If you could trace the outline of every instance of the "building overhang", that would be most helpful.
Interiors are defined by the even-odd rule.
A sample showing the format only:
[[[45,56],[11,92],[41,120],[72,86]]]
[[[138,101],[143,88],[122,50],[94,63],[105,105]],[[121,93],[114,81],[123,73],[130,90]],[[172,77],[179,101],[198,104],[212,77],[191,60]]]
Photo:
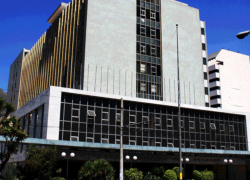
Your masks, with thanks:
[[[47,22],[52,24],[58,17],[59,16],[61,15],[62,11],[66,9],[68,5],[68,3],[64,3],[62,2],[59,6],[50,17],[48,20],[49,21]]]

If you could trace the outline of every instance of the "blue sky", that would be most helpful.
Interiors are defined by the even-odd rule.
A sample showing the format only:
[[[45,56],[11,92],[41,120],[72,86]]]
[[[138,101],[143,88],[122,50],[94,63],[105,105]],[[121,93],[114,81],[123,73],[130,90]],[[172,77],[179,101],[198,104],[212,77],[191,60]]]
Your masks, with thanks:
[[[50,25],[46,22],[50,16],[59,5],[62,0],[25,0],[19,1],[15,0],[13,1],[1,1],[0,22],[0,87],[5,91],[7,91],[9,73],[9,69],[11,64],[21,51],[23,48],[30,49],[44,32],[47,30]],[[187,3],[187,4],[200,10],[200,19],[206,21],[208,49],[209,54],[219,50],[222,48],[227,49],[245,54],[250,55],[250,36],[242,40],[236,39],[236,34],[241,31],[250,30],[250,0],[181,0],[181,2]],[[62,1],[67,3],[68,1]]]

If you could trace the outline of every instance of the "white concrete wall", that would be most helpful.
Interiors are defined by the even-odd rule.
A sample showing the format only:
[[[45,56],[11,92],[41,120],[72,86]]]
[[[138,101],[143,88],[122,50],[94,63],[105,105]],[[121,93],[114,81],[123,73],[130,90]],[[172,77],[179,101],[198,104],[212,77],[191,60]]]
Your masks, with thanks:
[[[249,84],[250,76],[250,69],[249,56],[222,49],[218,55],[216,56],[216,60],[218,60],[223,61],[224,65],[219,65],[220,69],[221,94],[222,106],[223,109],[233,110],[241,112],[250,112],[250,82]]]
[[[128,1],[120,0],[89,0],[88,3],[87,24],[86,35],[85,61],[84,72],[84,90],[114,94],[118,94],[131,96],[131,88],[132,90],[132,95],[136,96],[136,0],[126,0]]]
[[[205,106],[204,78],[203,73],[203,65],[201,43],[201,24],[199,16],[199,10],[191,7],[185,4],[179,3],[175,1],[169,0],[162,0],[161,4],[162,12],[162,54],[163,79],[165,77],[166,85],[165,87],[166,93],[165,97],[167,101],[176,102],[173,100],[177,99],[177,58],[176,33],[175,35],[176,27],[177,23],[179,27],[179,34],[178,32],[179,40],[179,49],[180,71],[181,93],[181,103],[194,105]]]

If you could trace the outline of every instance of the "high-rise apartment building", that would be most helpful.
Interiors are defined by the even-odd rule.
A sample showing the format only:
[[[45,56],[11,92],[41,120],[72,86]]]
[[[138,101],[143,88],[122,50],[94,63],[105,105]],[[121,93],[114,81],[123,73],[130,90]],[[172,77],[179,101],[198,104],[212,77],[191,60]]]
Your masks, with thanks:
[[[113,0],[97,0],[91,1],[85,0],[75,0],[68,4],[62,3],[47,21],[52,24],[37,42],[23,60],[20,85],[17,91],[26,92],[17,95],[18,102],[13,102],[19,108],[50,86],[55,86],[121,95],[171,102],[177,102],[177,58],[176,25],[179,24],[179,45],[180,65],[181,103],[203,106],[209,106],[206,76],[207,71],[206,60],[206,46],[205,23],[199,20],[199,10],[177,1],[171,0],[135,0],[131,1]],[[13,100],[13,93],[9,92],[9,101]]]
[[[250,87],[249,81],[250,77],[250,65],[249,56],[223,49],[208,56],[209,75],[210,89],[210,93],[211,107],[215,107],[224,109],[233,110],[240,112],[250,112],[250,95],[249,91]]]

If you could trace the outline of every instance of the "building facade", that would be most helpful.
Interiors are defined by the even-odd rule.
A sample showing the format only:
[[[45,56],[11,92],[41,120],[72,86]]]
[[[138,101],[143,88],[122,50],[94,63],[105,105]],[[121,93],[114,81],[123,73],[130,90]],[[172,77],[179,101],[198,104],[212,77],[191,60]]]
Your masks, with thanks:
[[[208,56],[209,76],[210,87],[210,91],[211,107],[214,107],[242,112],[250,112],[250,92],[249,94],[250,85],[248,81],[250,77],[250,65],[249,56],[223,49]]]
[[[59,6],[49,19],[48,22],[52,24],[37,42],[24,59],[22,69],[21,84],[18,91],[27,93],[19,94],[17,108],[21,107],[50,86],[56,86],[97,92],[173,102],[177,102],[177,58],[176,27],[178,23],[179,39],[180,70],[181,92],[181,101],[185,104],[204,106],[209,106],[206,76],[203,74],[207,72],[206,57],[206,46],[205,23],[199,19],[199,10],[177,1],[169,0],[156,0],[152,1],[144,0],[123,1],[107,0],[97,0],[93,1],[83,0],[73,0],[70,4],[63,3]]]

